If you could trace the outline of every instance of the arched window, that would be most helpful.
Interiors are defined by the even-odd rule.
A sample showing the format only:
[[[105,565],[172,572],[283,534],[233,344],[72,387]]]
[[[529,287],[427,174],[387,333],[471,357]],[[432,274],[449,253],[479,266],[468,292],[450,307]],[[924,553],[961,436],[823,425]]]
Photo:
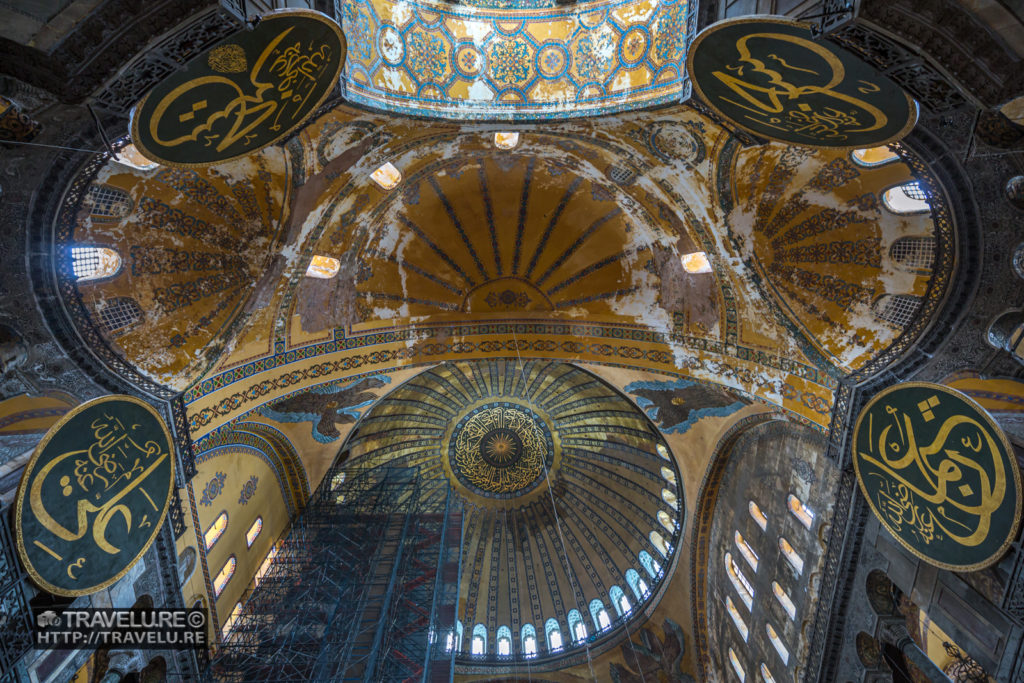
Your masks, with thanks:
[[[647,551],[640,551],[638,554],[638,558],[641,565],[647,572],[651,578],[656,578],[661,570],[660,564],[656,562],[652,556]]]
[[[725,558],[727,573],[732,584],[748,609],[752,609],[754,590],[752,586],[743,574],[731,555],[731,553],[727,552]]]
[[[512,635],[511,630],[506,626],[502,626],[498,628],[496,635],[496,640],[497,654],[500,656],[511,656]]]
[[[933,236],[915,236],[913,237],[902,237],[895,240],[890,248],[890,256],[897,267],[911,272],[927,274],[931,272],[934,267],[936,242]]]
[[[674,486],[677,484],[676,478],[674,473],[669,467],[662,466],[660,470],[661,472],[661,476],[668,482]]]
[[[897,327],[905,327],[912,322],[921,304],[921,298],[915,295],[903,294],[887,294],[878,298],[872,305],[872,310],[877,317]]]
[[[628,569],[625,573],[625,578],[627,583],[633,592],[638,602],[642,602],[647,596],[649,588],[647,584],[636,570],[632,569]]]
[[[756,574],[759,563],[759,558],[757,554],[737,530],[734,534],[734,543],[741,554]]]
[[[771,624],[766,624],[765,629],[770,641],[777,652],[784,665],[788,663],[789,653],[786,647]]]
[[[930,212],[927,193],[918,181],[910,181],[887,189],[882,196],[883,205],[893,213],[903,215],[925,213]]]
[[[776,683],[776,680],[771,673],[766,664],[762,662],[759,669],[762,677],[765,683]]]
[[[91,246],[74,246],[70,248],[72,261],[72,271],[78,283],[98,280],[114,276],[120,271],[122,261],[118,252],[112,248]]]
[[[567,618],[570,633],[574,642],[578,644],[583,642],[586,638],[587,634],[586,628],[579,610],[574,609],[569,611]]]
[[[805,528],[810,529],[813,523],[814,516],[814,512],[809,508],[799,499],[794,494],[789,494],[787,498],[787,506],[789,510],[800,522]]]
[[[601,599],[593,599],[588,606],[597,631],[602,631],[610,627],[611,621]]]
[[[732,648],[729,648],[728,653],[730,663],[736,675],[741,683],[745,682],[745,672],[740,662],[738,657]]]
[[[755,521],[762,531],[766,530],[767,522],[767,518],[756,503],[752,501],[749,501],[748,508],[749,513]]]
[[[502,149],[512,149],[517,146],[519,139],[519,132],[496,132],[494,135],[494,143],[497,148]]]
[[[462,647],[464,630],[462,622],[458,619],[456,622],[456,629],[455,646],[456,650],[461,650]]]
[[[803,568],[803,560],[795,551],[789,542],[784,537],[780,537],[779,542],[780,549],[786,559],[799,576],[802,572]]]
[[[114,159],[119,163],[140,170],[150,170],[160,165],[160,164],[145,157],[132,142],[119,151]]]
[[[853,150],[851,155],[854,162],[861,166],[870,167],[880,166],[889,163],[898,159],[898,155],[886,146]]]
[[[263,522],[261,517],[257,517],[246,533],[246,538],[247,548],[252,546],[262,529]]]
[[[142,319],[143,313],[137,302],[131,297],[116,297],[107,300],[99,310],[100,318],[102,323],[110,333],[117,333],[127,330]]]
[[[681,255],[681,262],[685,271],[690,274],[697,274],[710,273],[712,269],[706,252],[700,251]]]
[[[545,624],[545,633],[549,652],[556,652],[561,650],[563,646],[563,640],[559,625],[556,619],[550,617]]]
[[[259,584],[270,569],[278,551],[277,546],[276,545],[271,547],[256,573],[254,577],[254,585],[258,586]]]
[[[340,261],[335,258],[319,255],[314,255],[305,273],[306,277],[321,279],[331,279],[340,271]]]
[[[103,184],[92,184],[89,188],[83,200],[83,204],[88,208],[91,220],[98,222],[113,222],[128,216],[132,212],[133,204],[127,192],[119,188]]]
[[[667,447],[660,443],[656,444],[656,450],[660,457],[666,460],[671,460],[670,455]]]
[[[662,498],[666,504],[668,504],[673,510],[678,510],[678,499],[674,493],[666,488],[662,490]]]
[[[331,482],[331,490],[334,491],[340,488],[346,479],[346,472],[339,472],[333,476]]]
[[[663,537],[658,531],[651,531],[649,535],[649,539],[652,544],[663,556],[667,558],[669,551],[668,546]]]
[[[474,626],[471,642],[471,654],[476,655],[483,655],[486,653],[487,645],[487,632],[486,627],[482,624],[478,624]]]
[[[526,657],[534,657],[537,653],[537,642],[535,629],[532,624],[525,624],[521,630],[521,637],[523,645],[523,652]]]
[[[222,637],[226,639],[240,616],[242,609],[242,603],[238,601],[232,610],[228,618],[225,622],[222,628]]]
[[[657,514],[657,518],[659,522],[670,534],[674,534],[676,527],[676,522],[668,513],[663,510],[659,510]]]
[[[216,598],[220,595],[232,577],[235,571],[237,563],[235,556],[231,555],[228,559],[214,580],[214,588]]]
[[[402,176],[399,170],[390,162],[386,162],[371,174],[371,178],[382,188],[386,190],[390,190],[397,186],[402,180]]]
[[[732,601],[730,596],[726,596],[726,608],[743,641],[746,642],[749,635],[748,627]]]
[[[217,517],[204,534],[205,547],[208,552],[211,549],[223,534],[226,529],[228,522],[228,516],[225,510]]]
[[[795,605],[782,587],[777,582],[773,581],[772,584],[773,593],[780,604],[791,620],[795,620],[796,609]]]
[[[631,611],[631,606],[626,595],[619,586],[612,586],[609,591],[609,597],[617,613],[620,617],[628,615]]]

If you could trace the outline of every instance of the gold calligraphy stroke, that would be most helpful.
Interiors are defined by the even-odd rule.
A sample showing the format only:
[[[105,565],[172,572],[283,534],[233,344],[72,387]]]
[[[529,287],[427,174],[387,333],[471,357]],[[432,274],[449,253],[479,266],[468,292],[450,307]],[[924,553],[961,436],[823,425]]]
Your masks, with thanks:
[[[880,431],[877,443],[879,459],[867,453],[860,453],[861,458],[886,472],[920,498],[936,506],[936,510],[950,523],[959,523],[947,517],[944,507],[946,503],[966,514],[978,517],[978,522],[974,532],[967,534],[956,533],[936,517],[935,524],[955,541],[966,546],[977,546],[987,538],[993,513],[1001,506],[1006,493],[1006,474],[996,441],[982,425],[968,416],[956,415],[946,419],[930,444],[919,447],[910,415],[902,414],[902,424],[888,425]],[[974,426],[984,438],[993,466],[991,478],[983,466],[971,458],[963,456],[957,448],[946,448],[952,430],[961,425]],[[950,485],[964,480],[964,469],[974,471],[978,478],[980,502],[974,505],[968,504],[955,495],[950,496]],[[890,458],[888,453],[893,443],[887,437],[895,425],[901,433],[901,440],[905,441],[905,454]],[[899,473],[911,467],[924,478],[931,490],[917,486]],[[941,452],[945,456],[935,465],[931,465],[931,457]],[[968,438],[966,446],[974,450],[973,446]]]
[[[834,90],[845,78],[845,68],[842,63],[830,50],[811,41],[795,36],[778,33],[752,33],[740,38],[736,44],[740,62],[752,66],[752,72],[766,76],[770,85],[764,86],[749,82],[731,74],[718,70],[712,72],[714,76],[751,106],[728,100],[737,106],[762,115],[782,114],[787,108],[781,99],[795,101],[806,95],[823,95],[860,108],[872,118],[871,124],[861,128],[849,129],[847,133],[863,133],[881,129],[888,121],[888,117],[878,108],[859,98]],[[787,81],[779,71],[769,67],[765,61],[754,57],[748,45],[750,41],[759,38],[777,40],[793,44],[805,49],[824,60],[831,71],[827,84],[821,85],[795,85]],[[785,61],[771,54],[781,65],[791,68]],[[732,69],[742,76],[742,67]],[[765,98],[759,100],[758,93]],[[866,84],[873,87],[879,89],[873,84]],[[811,71],[806,68],[799,71]]]

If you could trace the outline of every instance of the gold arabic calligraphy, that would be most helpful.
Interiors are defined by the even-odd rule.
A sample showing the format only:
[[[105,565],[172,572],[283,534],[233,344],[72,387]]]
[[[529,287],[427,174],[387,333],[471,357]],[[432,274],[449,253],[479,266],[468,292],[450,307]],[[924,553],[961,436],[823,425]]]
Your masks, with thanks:
[[[859,452],[860,459],[881,471],[868,474],[880,484],[875,496],[878,509],[896,532],[909,527],[925,546],[945,537],[963,546],[975,547],[988,537],[993,513],[1000,507],[1006,494],[1007,479],[997,440],[981,423],[966,415],[956,415],[946,418],[929,444],[919,444],[911,415],[887,404],[884,409],[891,422],[877,431],[877,440],[872,439],[874,413],[869,414],[869,453]]]
[[[153,526],[148,513],[142,514],[133,528],[132,509],[121,501],[132,492],[139,489],[158,518],[161,510],[143,485],[147,478],[170,458],[169,452],[153,441],[137,442],[131,434],[139,425],[126,426],[118,417],[106,414],[91,422],[92,442],[86,449],[65,452],[49,461],[32,481],[29,491],[30,508],[43,527],[62,540],[72,542],[82,539],[91,529],[92,541],[105,553],[116,555],[121,551],[107,536],[108,525],[118,516],[129,532]],[[75,527],[70,529],[53,517],[46,508],[44,499],[52,502],[55,496],[72,499],[75,512]],[[85,560],[81,558],[67,566],[67,575],[76,580],[71,568],[80,568]],[[37,539],[35,544],[58,559],[64,559]],[[58,468],[65,473],[56,478],[49,476]],[[66,463],[69,459],[73,465],[70,475]]]
[[[842,62],[828,49],[809,40],[780,33],[752,33],[737,40],[738,63],[713,72],[714,76],[739,99],[719,95],[720,99],[747,112],[746,118],[754,123],[815,139],[843,141],[852,133],[865,133],[881,129],[889,122],[886,114],[865,100],[837,90],[847,74]],[[815,69],[794,65],[775,53],[769,53],[762,59],[753,55],[749,43],[756,39],[781,41],[810,52],[808,63],[815,64],[820,57],[830,72],[824,75]],[[867,95],[879,92],[882,88],[876,83],[860,80],[857,89],[861,94]],[[810,74],[824,83],[795,85],[783,73],[804,79]],[[832,100],[835,105],[815,107],[807,101],[808,96],[823,96]],[[761,84],[748,80],[755,74],[760,77]]]
[[[218,75],[206,75],[186,82],[171,91],[157,105],[150,120],[149,133],[154,141],[165,147],[172,147],[202,139],[205,146],[214,145],[219,153],[240,140],[246,146],[259,135],[256,128],[272,117],[268,129],[276,133],[300,120],[307,111],[306,107],[330,60],[332,49],[328,44],[304,46],[300,40],[283,44],[294,27],[289,27],[276,36],[261,53],[247,75],[253,90],[249,93],[233,79]],[[210,112],[208,98],[212,92],[209,86],[225,86],[232,95],[225,104]],[[182,125],[194,124],[183,134],[164,139],[160,132],[164,118],[170,110],[177,114],[177,120],[166,126],[167,130],[179,130]],[[214,131],[214,124],[223,119],[231,124],[223,135]]]
[[[485,409],[470,417],[456,435],[453,453],[459,475],[471,484],[484,491],[502,494],[515,492],[525,488],[537,480],[543,471],[547,450],[545,437],[533,418],[524,411],[511,407],[498,406]],[[488,458],[495,462],[509,464],[500,466],[489,463]],[[521,443],[521,448],[509,434],[514,434]]]

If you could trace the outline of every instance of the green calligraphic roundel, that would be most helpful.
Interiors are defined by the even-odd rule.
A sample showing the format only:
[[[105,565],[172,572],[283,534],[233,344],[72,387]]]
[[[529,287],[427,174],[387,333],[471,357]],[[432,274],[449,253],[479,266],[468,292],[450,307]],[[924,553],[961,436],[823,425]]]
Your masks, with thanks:
[[[131,112],[131,139],[145,157],[169,166],[187,167],[213,164],[252,153],[278,141],[298,129],[320,105],[337,83],[346,55],[346,42],[339,25],[328,17],[312,10],[284,10],[265,15],[253,30],[244,30],[223,40],[157,85]]]
[[[917,103],[897,85],[861,59],[824,38],[813,38],[809,25],[777,17],[748,17],[715,23],[699,33],[688,50],[687,69],[699,96],[729,123],[770,140],[813,147],[846,149],[875,147],[909,134],[917,119]]]
[[[875,515],[891,534],[916,556],[938,567],[960,571],[972,571],[992,565],[1001,558],[1017,535],[1021,514],[1021,480],[1018,466],[1006,436],[982,407],[961,393],[940,385],[925,383],[903,383],[882,391],[869,402],[858,417],[853,438],[853,460],[860,487]]]
[[[107,587],[124,575],[148,549],[166,517],[174,480],[174,448],[167,427],[155,409],[143,401],[129,396],[106,396],[75,407],[47,432],[35,451],[22,476],[16,500],[16,540],[20,559],[36,584],[50,593],[71,597],[89,594]]]

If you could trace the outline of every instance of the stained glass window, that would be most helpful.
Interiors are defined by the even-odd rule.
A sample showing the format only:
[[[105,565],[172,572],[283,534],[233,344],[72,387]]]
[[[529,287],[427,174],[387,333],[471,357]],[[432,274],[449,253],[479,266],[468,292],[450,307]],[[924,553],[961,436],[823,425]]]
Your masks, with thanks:
[[[371,178],[381,187],[386,190],[390,190],[397,186],[402,180],[402,176],[399,170],[390,162],[386,162],[377,169],[371,174]]]
[[[796,609],[795,605],[785,591],[778,583],[773,581],[772,586],[773,592],[778,602],[783,608],[791,620],[795,620]]]
[[[731,554],[727,552],[725,558],[727,573],[732,584],[748,609],[752,609],[754,590],[752,586],[743,574],[741,570],[735,562]]]
[[[787,506],[789,510],[800,522],[805,528],[810,529],[813,522],[814,515],[813,511],[809,508],[799,499],[794,494],[789,494],[787,498]]]
[[[85,282],[98,280],[116,275],[120,270],[122,262],[121,258],[117,251],[106,247],[84,246],[71,246],[72,270],[77,282]]]
[[[204,534],[205,547],[208,552],[211,549],[223,534],[226,529],[228,522],[228,516],[226,511],[220,514],[209,527]]]
[[[649,539],[652,544],[663,556],[667,558],[669,551],[668,546],[663,537],[658,531],[651,531],[649,535]]]
[[[222,628],[222,637],[226,639],[231,631],[242,611],[242,603],[238,601],[232,610],[228,618],[225,622]]]
[[[803,568],[803,560],[795,551],[792,546],[784,537],[780,537],[779,542],[780,549],[784,556],[799,576],[802,572]]]
[[[320,279],[331,279],[340,271],[340,261],[336,258],[320,255],[314,255],[312,258],[305,274],[308,277]]]
[[[726,596],[726,608],[743,641],[746,642],[749,635],[749,630],[745,622],[732,601],[730,596]]]
[[[759,558],[755,551],[737,530],[734,534],[734,542],[739,551],[755,573],[756,573],[759,563]]]
[[[853,150],[852,157],[855,163],[862,166],[869,167],[880,166],[889,163],[898,159],[898,155],[886,146]]]
[[[767,522],[767,518],[758,505],[754,501],[749,501],[748,508],[749,513],[755,521],[762,531],[766,530]]]
[[[918,181],[912,181],[887,189],[882,196],[883,205],[893,213],[905,215],[910,214],[925,213],[930,211],[927,194]]]
[[[214,580],[214,584],[215,596],[219,597],[232,577],[235,571],[237,563],[235,556],[231,555]]]
[[[261,517],[257,517],[246,533],[246,538],[247,548],[252,546],[262,529],[263,522]]]
[[[766,624],[765,629],[770,641],[774,647],[783,663],[784,664],[788,664],[789,653],[786,647],[771,624]]]
[[[671,491],[666,488],[662,490],[662,498],[673,510],[678,510],[678,499],[676,495]]]

